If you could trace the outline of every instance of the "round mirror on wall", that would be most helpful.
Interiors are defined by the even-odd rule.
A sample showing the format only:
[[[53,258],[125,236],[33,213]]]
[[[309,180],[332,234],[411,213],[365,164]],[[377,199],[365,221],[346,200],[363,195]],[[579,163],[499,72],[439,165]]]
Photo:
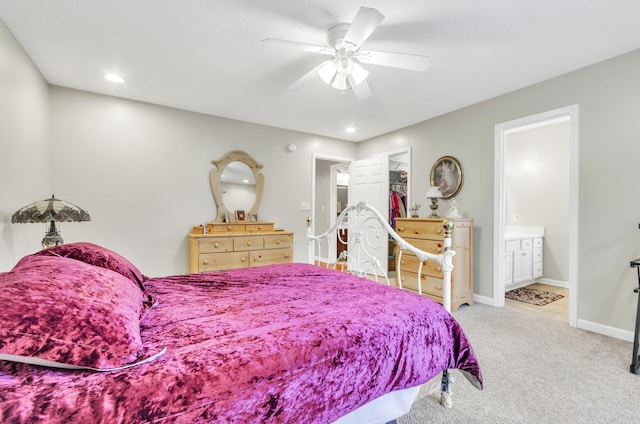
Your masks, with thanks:
[[[259,171],[263,167],[245,152],[236,150],[227,153],[217,160],[211,162],[216,168],[210,171],[210,182],[213,195],[217,208],[216,222],[230,221],[247,221],[258,220],[258,213],[264,185],[264,176]]]

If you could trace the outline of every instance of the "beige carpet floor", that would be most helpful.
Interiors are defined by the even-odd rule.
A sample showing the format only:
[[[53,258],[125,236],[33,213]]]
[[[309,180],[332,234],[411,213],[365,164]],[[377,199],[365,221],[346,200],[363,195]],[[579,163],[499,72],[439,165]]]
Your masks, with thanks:
[[[454,404],[452,409],[446,409],[439,405],[437,395],[426,396],[415,402],[409,414],[399,419],[397,424],[452,423],[610,423],[623,424],[640,423],[640,376],[629,372],[632,353],[632,343],[569,327],[567,323],[547,315],[507,307],[501,308],[477,304],[471,307],[463,306],[454,315],[464,328],[473,345],[483,372],[485,389],[479,392],[457,371],[451,372],[455,381],[452,386]]]

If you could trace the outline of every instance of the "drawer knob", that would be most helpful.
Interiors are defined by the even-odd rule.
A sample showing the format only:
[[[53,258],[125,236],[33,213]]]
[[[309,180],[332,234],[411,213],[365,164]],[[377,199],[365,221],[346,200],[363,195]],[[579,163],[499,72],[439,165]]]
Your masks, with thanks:
[[[220,247],[220,245],[217,241],[215,244],[214,242],[214,247],[216,248]]]
[[[276,244],[280,244],[282,242],[280,240],[276,240]]]
[[[205,259],[204,261],[203,259],[203,264],[206,265],[210,264],[209,263],[209,261]]]
[[[437,289],[438,291],[442,290],[442,286],[438,286]]]
[[[289,258],[290,256],[288,253],[284,255],[285,258]]]
[[[405,265],[406,264],[405,260],[401,260],[401,265]]]
[[[437,269],[438,272],[441,272],[442,271],[442,267],[440,265]]]
[[[231,231],[232,227],[231,226],[227,226],[226,229],[229,231]]]
[[[444,230],[440,228],[439,227],[436,231],[437,234],[441,234],[443,231]]]
[[[254,262],[257,262],[258,261],[258,257],[257,256],[253,258]]]
[[[402,232],[406,229],[403,227],[399,227],[398,230],[398,232]]]
[[[258,230],[262,230],[262,226],[258,226],[258,228],[257,226]]]
[[[246,262],[247,260],[247,258],[246,257],[242,257],[241,260],[241,262]]]
[[[251,240],[250,242],[249,240],[247,243],[247,246],[251,246],[252,244]]]

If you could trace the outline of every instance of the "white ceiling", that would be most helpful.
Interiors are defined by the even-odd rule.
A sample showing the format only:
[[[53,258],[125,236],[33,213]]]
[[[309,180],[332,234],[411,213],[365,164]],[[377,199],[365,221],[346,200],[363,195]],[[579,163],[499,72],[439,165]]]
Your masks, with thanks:
[[[525,86],[640,48],[640,0],[304,0],[107,0],[0,0],[0,16],[50,84],[164,105],[207,114],[354,141],[368,139]],[[368,81],[374,97],[361,101],[326,85],[319,79],[294,92],[286,89],[296,79],[325,60],[326,56],[281,48],[260,41],[271,37],[325,45],[326,29],[338,23],[351,22],[360,6],[374,7],[387,16],[362,48],[430,56],[431,67],[422,73],[370,65]],[[128,83],[118,86],[101,78],[108,71],[124,75]],[[356,134],[345,134],[347,125],[357,128]]]

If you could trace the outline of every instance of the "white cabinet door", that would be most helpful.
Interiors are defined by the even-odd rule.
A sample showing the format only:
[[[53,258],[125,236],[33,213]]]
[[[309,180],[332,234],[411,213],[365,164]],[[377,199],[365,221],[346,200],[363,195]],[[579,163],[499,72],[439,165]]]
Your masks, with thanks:
[[[513,284],[513,252],[507,252],[504,256],[504,285],[509,286]]]

